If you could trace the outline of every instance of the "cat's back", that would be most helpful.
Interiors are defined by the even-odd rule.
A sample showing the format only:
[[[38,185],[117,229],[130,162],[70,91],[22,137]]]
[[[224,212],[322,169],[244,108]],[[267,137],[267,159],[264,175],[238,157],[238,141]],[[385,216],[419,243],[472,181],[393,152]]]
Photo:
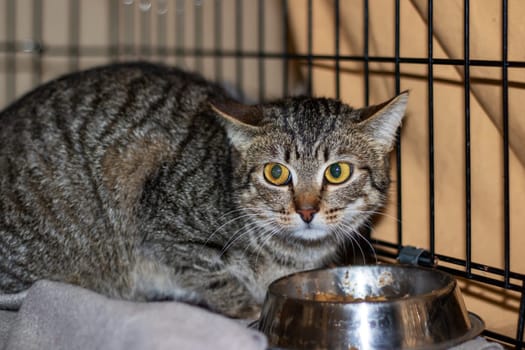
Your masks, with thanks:
[[[118,142],[124,143],[131,139],[143,136],[148,130],[155,129],[165,131],[168,138],[175,142],[201,115],[209,110],[209,101],[213,99],[222,99],[225,95],[222,89],[197,75],[166,66],[139,62],[110,65],[66,75],[43,85],[25,95],[0,112],[0,155],[15,157],[35,157],[30,155],[33,151],[42,156],[62,156],[67,153],[89,157],[100,155],[102,150]],[[213,119],[204,121],[213,124]]]
[[[12,186],[17,177],[28,176],[40,185],[60,177],[76,173],[97,179],[105,175],[99,172],[105,167],[103,163],[114,168],[112,163],[134,149],[144,151],[142,157],[147,157],[148,148],[163,148],[174,150],[188,138],[188,134],[195,133],[203,129],[212,131],[218,128],[216,121],[210,115],[210,101],[223,99],[225,95],[222,89],[197,75],[166,66],[140,62],[109,65],[67,75],[42,85],[19,99],[0,113],[0,180],[0,187]],[[11,184],[4,181],[11,175]]]
[[[102,67],[68,75],[45,84],[22,97],[0,113],[0,291],[19,290],[25,288],[32,281],[43,276],[60,278],[66,269],[71,282],[82,274],[85,284],[91,275],[94,280],[111,279],[113,272],[96,269],[97,261],[110,259],[107,266],[115,269],[126,261],[134,228],[131,213],[140,196],[143,184],[164,162],[169,162],[186,143],[192,142],[197,150],[200,141],[223,143],[219,126],[210,115],[209,100],[224,98],[224,93],[220,88],[195,75],[163,66],[144,63],[125,63]],[[127,242],[120,234],[127,234]],[[206,137],[215,131],[213,138]]]
[[[40,123],[50,122],[53,116],[63,122],[71,122],[76,119],[102,120],[114,115],[121,119],[126,119],[136,114],[153,113],[154,109],[146,110],[147,107],[158,107],[162,104],[171,101],[183,111],[190,112],[202,107],[203,102],[214,96],[223,96],[222,90],[217,86],[205,80],[200,76],[171,67],[143,62],[131,62],[114,64],[95,68],[66,75],[42,85],[23,96],[13,103],[0,113],[0,124],[4,133],[11,125],[18,124],[18,131],[23,123],[28,123],[30,119]]]

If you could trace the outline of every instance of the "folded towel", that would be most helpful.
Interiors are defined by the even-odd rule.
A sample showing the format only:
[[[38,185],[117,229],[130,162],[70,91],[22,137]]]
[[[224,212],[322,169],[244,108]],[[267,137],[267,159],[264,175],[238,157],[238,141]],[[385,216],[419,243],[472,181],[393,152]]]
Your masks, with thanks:
[[[174,302],[163,302],[143,303],[114,300],[85,289],[61,283],[46,281],[39,281],[30,288],[18,313],[3,311],[1,321],[8,320],[11,325],[9,330],[3,329],[0,336],[4,333],[7,337],[4,342],[4,350],[21,350],[44,349],[63,350],[98,349],[118,350],[153,349],[157,350],[168,349],[212,349],[217,350],[224,349],[261,350],[266,348],[266,338],[260,333],[246,328],[238,322],[190,305]]]

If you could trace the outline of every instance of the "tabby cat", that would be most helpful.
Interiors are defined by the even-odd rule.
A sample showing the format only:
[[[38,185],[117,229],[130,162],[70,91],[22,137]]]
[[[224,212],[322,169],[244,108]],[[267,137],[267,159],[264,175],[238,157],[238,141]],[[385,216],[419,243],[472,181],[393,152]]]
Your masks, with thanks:
[[[267,285],[276,278],[300,270],[316,268],[337,260],[345,243],[354,238],[384,202],[389,184],[389,156],[405,110],[408,94],[404,93],[380,105],[356,110],[334,99],[293,97],[253,106],[243,105],[235,101],[220,87],[196,75],[160,65],[145,63],[121,63],[71,74],[48,83],[27,94],[0,113],[0,293],[15,293],[28,289],[37,279],[51,279],[79,285],[109,296],[131,300],[176,300],[205,305],[218,312],[234,317],[249,317],[254,315],[263,299]]]

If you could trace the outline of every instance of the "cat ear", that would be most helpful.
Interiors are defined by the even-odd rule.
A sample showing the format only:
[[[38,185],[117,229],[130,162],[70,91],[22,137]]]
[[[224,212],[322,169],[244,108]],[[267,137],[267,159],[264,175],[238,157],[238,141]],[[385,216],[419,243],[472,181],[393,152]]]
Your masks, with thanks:
[[[215,101],[210,104],[212,110],[219,115],[225,127],[231,142],[236,148],[241,149],[247,146],[255,134],[263,117],[262,110],[257,106],[246,105],[230,100],[225,101]]]
[[[258,106],[245,105],[231,100],[225,101],[215,101],[211,103],[211,107],[214,111],[227,120],[236,124],[242,124],[248,126],[255,127],[259,124],[262,119],[262,112]]]
[[[368,133],[373,139],[384,147],[388,151],[393,149],[397,131],[401,124],[406,108],[408,100],[408,91],[405,91],[389,100],[380,104],[361,109],[361,113],[359,125],[363,127],[364,132]]]

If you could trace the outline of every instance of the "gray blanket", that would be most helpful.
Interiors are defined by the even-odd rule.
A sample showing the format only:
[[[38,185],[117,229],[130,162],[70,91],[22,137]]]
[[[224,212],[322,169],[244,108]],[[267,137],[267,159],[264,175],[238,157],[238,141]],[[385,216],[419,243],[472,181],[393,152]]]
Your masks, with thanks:
[[[31,350],[35,349],[72,350],[90,349],[129,350],[149,349],[154,350],[170,349],[185,350],[211,349],[218,350],[259,350],[266,349],[266,339],[261,333],[248,329],[240,323],[189,305],[173,302],[151,303],[136,303],[110,299],[98,294],[75,286],[49,281],[40,281],[30,288],[19,312],[0,310],[0,350]],[[499,344],[491,343],[480,337],[455,347],[453,350],[503,350]],[[11,300],[2,295],[0,303],[4,309],[14,308],[20,301],[20,296],[14,296]]]
[[[266,340],[262,334],[246,328],[240,323],[189,305],[174,302],[138,303],[109,299],[93,292],[74,286],[48,281],[39,281],[30,289],[19,311],[0,311],[0,349],[11,350],[51,349],[55,350],[98,349],[119,350],[160,349],[224,349],[261,350],[266,348]]]

